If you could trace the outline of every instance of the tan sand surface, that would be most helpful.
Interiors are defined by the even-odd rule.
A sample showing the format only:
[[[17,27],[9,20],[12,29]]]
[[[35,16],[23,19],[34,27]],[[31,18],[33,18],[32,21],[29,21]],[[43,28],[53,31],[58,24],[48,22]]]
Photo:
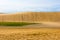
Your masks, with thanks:
[[[0,40],[60,40],[60,29],[56,28],[0,28]]]

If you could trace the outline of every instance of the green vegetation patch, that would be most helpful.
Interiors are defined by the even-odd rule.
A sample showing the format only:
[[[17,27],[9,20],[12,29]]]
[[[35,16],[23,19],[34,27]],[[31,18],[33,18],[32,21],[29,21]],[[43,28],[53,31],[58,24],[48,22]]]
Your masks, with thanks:
[[[35,24],[37,23],[33,23],[21,22],[0,22],[0,26],[21,26],[28,25]]]

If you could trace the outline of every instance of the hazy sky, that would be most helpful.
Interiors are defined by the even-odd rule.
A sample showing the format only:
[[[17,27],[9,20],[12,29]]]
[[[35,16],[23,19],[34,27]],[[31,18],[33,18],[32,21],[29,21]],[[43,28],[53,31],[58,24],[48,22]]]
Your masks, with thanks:
[[[26,11],[38,11],[36,12],[43,11],[60,11],[60,0],[0,0],[0,12],[17,12],[21,11],[19,12]]]

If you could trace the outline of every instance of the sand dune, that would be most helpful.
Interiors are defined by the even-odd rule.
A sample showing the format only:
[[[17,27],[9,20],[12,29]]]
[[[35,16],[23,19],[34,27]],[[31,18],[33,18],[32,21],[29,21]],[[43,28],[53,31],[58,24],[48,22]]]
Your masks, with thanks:
[[[42,21],[47,22],[45,21],[50,22],[60,22],[60,12],[18,12],[14,14],[0,14],[0,21],[2,21],[7,22],[5,21],[10,22],[14,22],[12,21],[17,22],[23,21],[30,22],[41,22]]]

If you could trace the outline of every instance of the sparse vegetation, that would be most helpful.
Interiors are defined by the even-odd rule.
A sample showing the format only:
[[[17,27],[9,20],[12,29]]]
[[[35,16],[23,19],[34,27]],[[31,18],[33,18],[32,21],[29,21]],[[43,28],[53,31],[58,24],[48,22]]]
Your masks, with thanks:
[[[37,23],[33,23],[21,22],[0,22],[0,26],[21,26],[28,25],[35,24]]]

